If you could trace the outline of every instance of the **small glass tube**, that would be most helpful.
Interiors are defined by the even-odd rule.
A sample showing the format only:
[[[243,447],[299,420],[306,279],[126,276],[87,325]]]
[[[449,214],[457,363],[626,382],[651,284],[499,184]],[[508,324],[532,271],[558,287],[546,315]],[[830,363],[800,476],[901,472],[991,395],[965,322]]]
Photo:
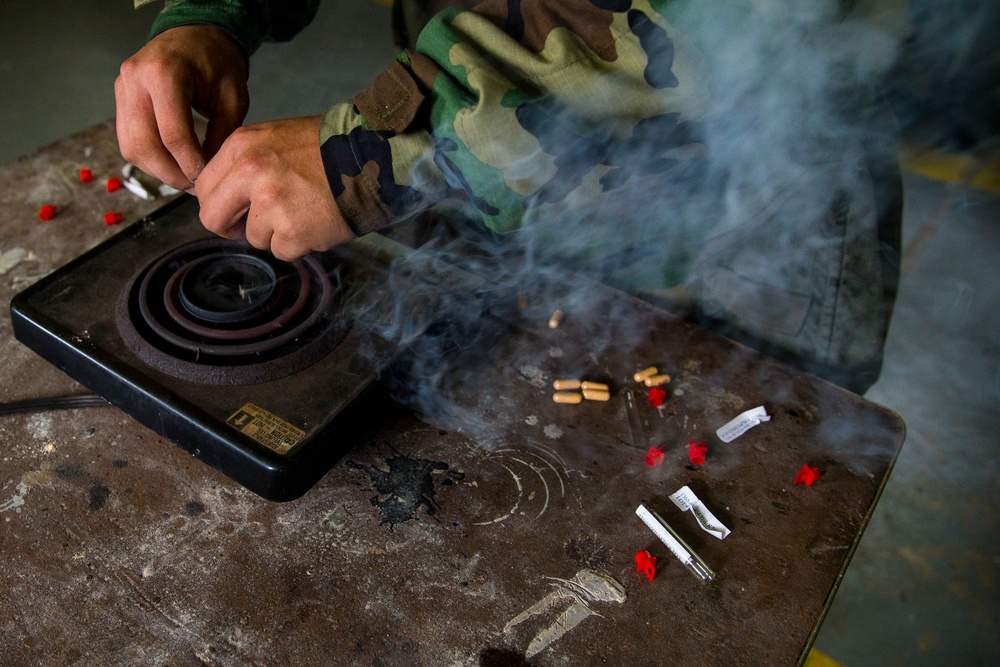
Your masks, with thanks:
[[[715,574],[682,538],[654,511],[649,510],[641,503],[635,512],[639,517],[697,579],[704,582],[715,578]]]
[[[648,444],[634,394],[633,389],[626,389],[623,393],[624,408],[626,420],[629,430],[631,440],[634,446],[645,451],[648,447]]]

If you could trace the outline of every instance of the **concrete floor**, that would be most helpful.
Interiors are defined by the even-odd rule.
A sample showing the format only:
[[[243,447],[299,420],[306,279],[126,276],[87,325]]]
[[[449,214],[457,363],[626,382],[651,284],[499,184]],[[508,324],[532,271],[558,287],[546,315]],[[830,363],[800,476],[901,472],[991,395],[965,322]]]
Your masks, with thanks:
[[[1000,339],[1000,294],[995,263],[1000,251],[1000,199],[982,192],[906,176],[905,240],[909,245],[900,292],[887,344],[883,374],[866,396],[899,412],[907,423],[907,439],[892,476],[815,645],[845,665],[1000,665],[997,580],[1000,569],[998,465],[995,435],[1000,424]]]
[[[995,508],[1000,504],[995,434],[1000,430],[1000,288],[996,281],[996,257],[1000,256],[1000,198],[969,187],[932,181],[907,173],[904,230],[907,249],[899,298],[887,346],[884,374],[867,396],[901,413],[908,426],[908,439],[888,486],[815,645],[819,651],[847,667],[866,665],[1000,665],[1000,594],[1000,522]],[[112,86],[118,64],[141,44],[156,8],[131,9],[130,2],[48,0],[0,5],[0,161],[5,161],[114,115]],[[292,44],[264,46],[251,67],[252,120],[319,113],[326,103],[345,99],[362,87],[392,58],[388,9],[366,0],[324,2],[316,23]],[[342,61],[322,59],[332,44]]]

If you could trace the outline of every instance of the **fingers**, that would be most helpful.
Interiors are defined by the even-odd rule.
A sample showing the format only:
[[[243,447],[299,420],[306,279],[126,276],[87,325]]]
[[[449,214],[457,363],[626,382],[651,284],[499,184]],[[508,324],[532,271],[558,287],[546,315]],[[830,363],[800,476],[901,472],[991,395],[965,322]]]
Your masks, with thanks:
[[[323,167],[317,140],[319,117],[257,124],[238,129],[225,142],[202,172],[194,187],[201,207],[201,221],[207,229],[228,238],[244,237],[253,246],[270,252],[279,259],[293,260],[313,251],[322,251],[354,238],[332,196]]]
[[[252,170],[246,167],[246,153],[253,149],[241,137],[246,132],[235,132],[205,168],[195,186],[195,192],[200,202],[200,217],[203,225],[206,229],[226,238],[244,238],[251,204]]]
[[[191,96],[185,89],[170,81],[158,84],[151,97],[155,124],[163,146],[189,182],[194,183],[204,167],[205,161],[195,129],[193,115],[191,111]]]
[[[186,190],[193,187],[193,181],[185,173],[161,139],[151,98],[143,92],[130,87],[124,76],[120,76],[115,82],[116,102],[116,130],[121,153],[124,158],[146,172],[154,175],[168,185],[180,190]]]
[[[258,249],[266,251],[272,251],[272,242],[274,231],[272,226],[262,219],[262,211],[263,207],[258,205],[251,205],[245,230],[245,239],[252,246]],[[288,260],[297,258],[300,254],[293,257],[287,257],[275,255],[279,259],[284,259]],[[250,223],[251,216],[253,220]]]
[[[172,28],[159,34],[137,53],[123,63],[115,86],[117,131],[122,154],[128,160],[178,190],[190,190],[204,167],[207,157],[215,153],[227,135],[240,125],[247,112],[246,63],[239,45],[221,29],[207,25],[191,25]],[[196,133],[192,108],[209,118],[209,129],[204,152]]]
[[[208,165],[196,185],[196,193],[199,199],[201,220],[206,229],[229,239],[244,239],[255,248],[270,252],[280,259],[291,260],[307,254],[310,248],[287,247],[279,243],[278,253],[274,251],[273,242],[276,228],[280,228],[287,218],[283,211],[283,194],[275,191],[274,181],[276,170],[264,167],[269,158],[259,155],[252,138],[245,138],[246,131],[240,131],[231,137]]]

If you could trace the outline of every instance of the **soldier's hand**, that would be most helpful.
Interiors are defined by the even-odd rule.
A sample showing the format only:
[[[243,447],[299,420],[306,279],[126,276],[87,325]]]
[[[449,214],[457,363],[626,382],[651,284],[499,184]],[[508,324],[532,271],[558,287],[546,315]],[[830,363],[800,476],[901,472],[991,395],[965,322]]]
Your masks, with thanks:
[[[279,259],[294,260],[312,251],[323,251],[354,238],[335,201],[326,178],[319,147],[320,116],[265,122],[242,127],[230,136],[202,172],[194,187],[201,206],[201,221],[206,228],[222,236],[233,239],[245,238],[254,247],[269,251]]]
[[[192,25],[173,28],[161,33],[122,65],[115,85],[117,134],[123,157],[176,189],[190,190],[207,162],[232,132],[240,126],[248,110],[247,66],[240,46],[221,29],[211,25]],[[192,108],[209,120],[204,145],[200,145],[195,129]]]

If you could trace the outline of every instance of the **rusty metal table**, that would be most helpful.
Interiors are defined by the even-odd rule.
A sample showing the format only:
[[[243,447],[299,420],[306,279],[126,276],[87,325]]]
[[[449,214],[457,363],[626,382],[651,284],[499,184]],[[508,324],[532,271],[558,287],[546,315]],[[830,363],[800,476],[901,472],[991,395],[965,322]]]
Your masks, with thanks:
[[[462,357],[454,383],[456,409],[471,417],[468,429],[441,429],[391,405],[369,435],[303,498],[282,505],[259,499],[112,407],[0,417],[0,665],[643,665],[794,664],[803,660],[903,443],[903,426],[896,414],[609,289],[602,297],[571,311],[561,327],[549,330],[546,317],[523,317],[490,347]],[[116,232],[102,221],[109,209],[135,220],[158,206],[121,193],[107,194],[102,181],[120,167],[112,122],[82,132],[0,168],[0,301]],[[0,322],[0,401],[81,393],[84,389],[14,341],[6,314]],[[662,465],[649,468],[629,433],[620,393],[635,385],[630,375],[649,361],[674,375],[664,407],[639,406],[651,442],[668,444]],[[704,584],[691,577],[634,514],[640,501],[660,512],[716,572],[716,580]],[[615,395],[607,403],[556,405],[548,383],[560,375],[609,380]],[[675,508],[667,496],[687,484],[733,532],[723,541],[699,530],[692,516]],[[716,427],[760,404],[773,418],[726,445],[715,436]],[[655,581],[637,573],[633,555],[645,549],[660,559]],[[698,468],[687,461],[688,439],[706,440],[710,458]],[[812,487],[791,484],[803,463],[820,468],[822,478]],[[56,219],[40,223],[37,209],[48,202],[60,207]],[[84,185],[75,174],[86,165],[99,182]]]

